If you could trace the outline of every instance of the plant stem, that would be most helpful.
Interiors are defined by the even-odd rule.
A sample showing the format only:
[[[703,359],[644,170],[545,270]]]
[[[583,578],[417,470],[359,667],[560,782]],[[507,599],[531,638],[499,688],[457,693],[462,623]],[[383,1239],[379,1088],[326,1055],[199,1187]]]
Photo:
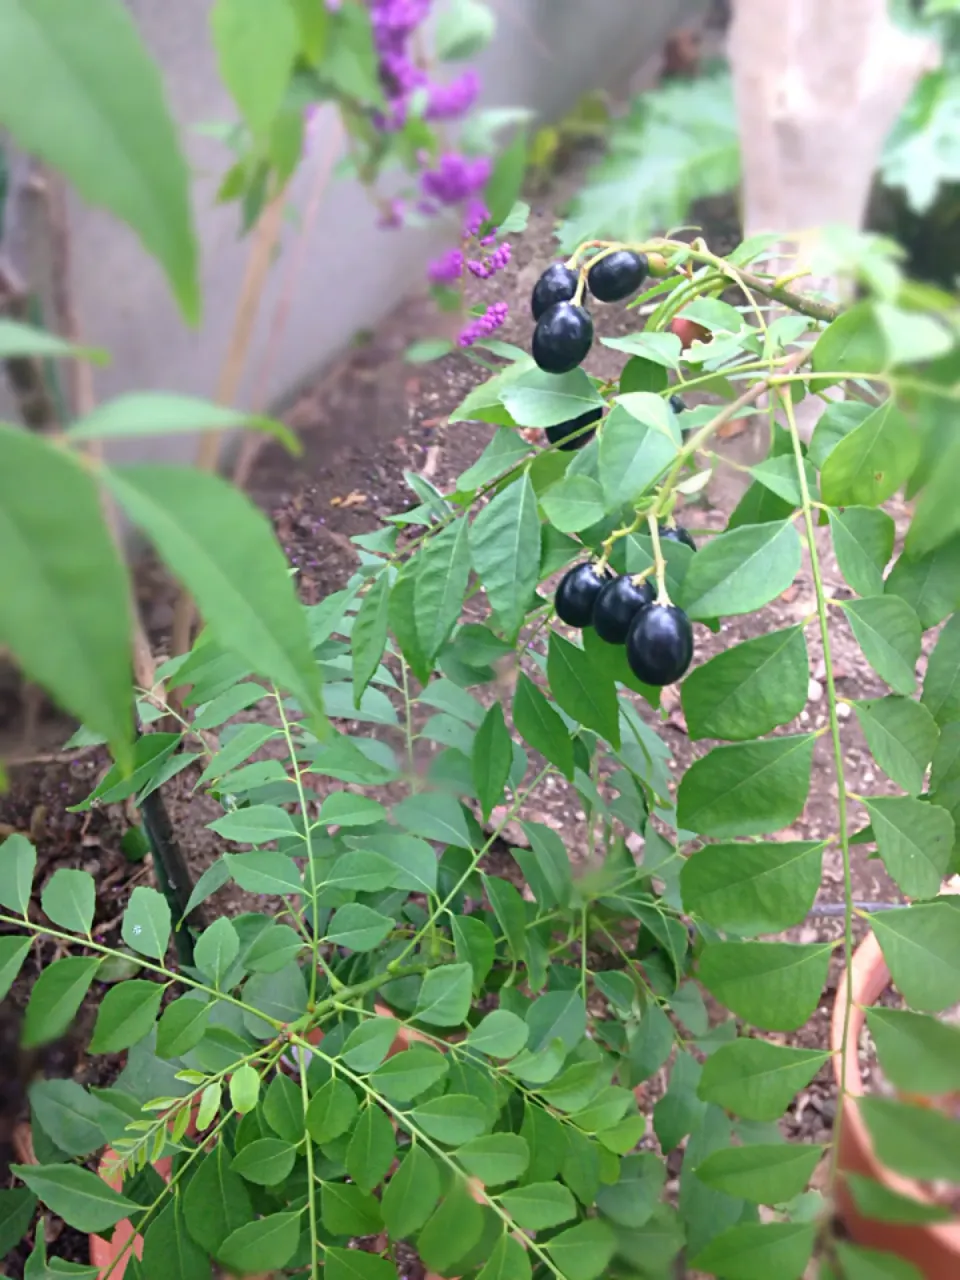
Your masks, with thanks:
[[[844,890],[844,951],[846,978],[843,1036],[841,1050],[841,1086],[838,1090],[837,1107],[831,1156],[833,1171],[836,1175],[840,1131],[843,1120],[849,1029],[853,1000],[853,889],[847,806],[847,799],[838,703],[832,659],[827,606],[816,543],[812,505],[808,488],[800,439],[790,394],[781,390],[779,394],[787,420],[792,442],[817,605],[817,612],[822,644],[830,729],[838,794],[838,832],[843,864]]]
[[[657,604],[663,606],[670,606],[670,600],[666,585],[666,564],[663,554],[660,540],[658,516],[651,510],[647,518],[653,553],[655,574],[657,583]]]

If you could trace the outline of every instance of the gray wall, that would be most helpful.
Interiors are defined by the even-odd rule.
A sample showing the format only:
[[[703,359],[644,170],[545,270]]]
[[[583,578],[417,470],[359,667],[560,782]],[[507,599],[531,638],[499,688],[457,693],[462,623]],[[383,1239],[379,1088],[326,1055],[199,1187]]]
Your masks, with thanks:
[[[229,336],[249,242],[237,240],[238,210],[214,206],[213,197],[229,158],[224,146],[191,130],[192,124],[233,119],[233,109],[217,78],[207,27],[210,0],[129,0],[144,37],[162,65],[173,110],[181,124],[196,178],[194,198],[201,246],[204,319],[198,332],[183,326],[161,274],[131,233],[108,216],[76,204],[72,212],[74,271],[85,339],[112,351],[112,365],[96,374],[99,398],[130,389],[164,389],[211,396]],[[408,291],[422,283],[425,261],[446,242],[443,228],[397,233],[377,229],[375,211],[358,184],[335,179],[328,187],[297,282],[282,343],[267,390],[268,403],[276,402],[338,353],[358,330],[370,328]],[[703,7],[699,0],[497,0],[500,30],[481,60],[485,106],[525,105],[546,119],[560,114],[588,89],[618,83],[659,48],[666,34],[686,15]],[[262,308],[242,397],[247,402],[263,351],[274,303],[282,290],[287,260],[295,245],[296,226],[288,223]],[[137,444],[137,456],[191,456],[191,441]],[[303,213],[317,160],[305,160],[292,188],[298,213]],[[326,117],[317,129],[321,139],[333,122]]]

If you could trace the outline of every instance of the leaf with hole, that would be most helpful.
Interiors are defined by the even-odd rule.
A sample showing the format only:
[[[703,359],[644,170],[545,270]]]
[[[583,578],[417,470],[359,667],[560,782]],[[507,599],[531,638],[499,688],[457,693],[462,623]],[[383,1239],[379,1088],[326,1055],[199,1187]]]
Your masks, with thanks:
[[[820,884],[824,842],[808,841],[708,844],[687,858],[680,873],[680,885],[684,909],[718,930],[746,937],[767,933],[777,933],[803,922],[812,905]]]
[[[770,633],[729,648],[691,671],[681,685],[681,701],[691,739],[715,738],[742,741],[759,736],[794,719],[806,705],[809,680],[809,662],[802,628],[798,626]]]
[[[810,733],[718,747],[693,763],[681,779],[677,797],[677,820],[681,828],[714,837],[761,834],[789,826],[800,816],[807,798],[815,737]]]
[[[741,526],[711,539],[691,560],[678,602],[692,619],[708,620],[721,616],[754,612],[767,604],[791,585],[800,569],[801,561],[800,540],[791,521]]]

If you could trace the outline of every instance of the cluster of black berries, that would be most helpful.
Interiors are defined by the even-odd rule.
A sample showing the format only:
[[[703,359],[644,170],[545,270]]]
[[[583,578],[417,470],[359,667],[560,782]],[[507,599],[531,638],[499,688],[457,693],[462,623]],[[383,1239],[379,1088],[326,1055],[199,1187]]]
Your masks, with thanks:
[[[601,638],[610,644],[625,644],[628,664],[640,681],[651,686],[664,686],[679,680],[689,667],[693,654],[693,635],[690,621],[683,610],[673,605],[661,605],[656,602],[654,589],[649,581],[636,582],[632,575],[616,576],[607,568],[601,572],[593,561],[577,565],[566,573],[558,587],[555,598],[556,614],[563,622],[581,629],[592,625]],[[696,544],[687,530],[678,526],[673,528],[661,527],[660,538],[682,542],[696,550]]]

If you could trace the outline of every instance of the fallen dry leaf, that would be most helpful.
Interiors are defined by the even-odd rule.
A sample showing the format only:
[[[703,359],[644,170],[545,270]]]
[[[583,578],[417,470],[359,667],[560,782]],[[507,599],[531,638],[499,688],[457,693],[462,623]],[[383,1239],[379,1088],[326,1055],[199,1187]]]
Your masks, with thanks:
[[[367,501],[367,495],[357,490],[354,490],[344,497],[335,497],[330,499],[330,505],[336,507],[346,508],[364,505]]]

